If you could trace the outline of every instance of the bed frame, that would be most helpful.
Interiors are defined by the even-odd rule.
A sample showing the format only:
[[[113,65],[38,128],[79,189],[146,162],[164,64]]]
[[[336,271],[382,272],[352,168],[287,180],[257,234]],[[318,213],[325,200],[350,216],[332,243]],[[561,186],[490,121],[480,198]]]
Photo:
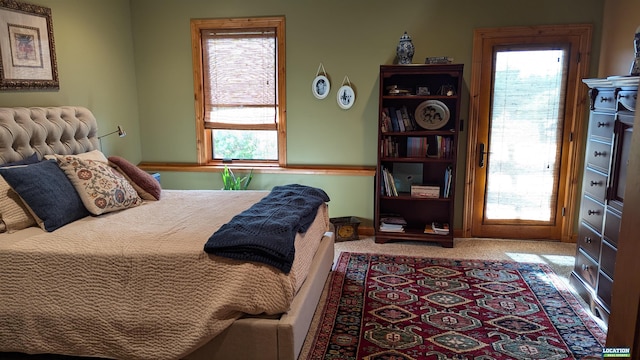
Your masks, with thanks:
[[[333,264],[335,235],[333,229],[325,233],[316,253],[308,276],[293,300],[290,310],[278,317],[267,318],[261,317],[245,317],[237,320],[222,333],[187,356],[188,360],[227,358],[272,360],[297,359],[308,331],[328,275]],[[36,151],[40,158],[50,154],[78,154],[98,149],[99,145],[96,120],[91,111],[83,107],[61,106],[63,107],[0,108],[0,163],[12,162],[27,158]]]
[[[230,359],[293,360],[298,358],[326,280],[332,266],[334,258],[334,232],[327,232],[316,253],[312,267],[306,280],[293,300],[290,311],[275,319],[250,317],[240,319],[211,341],[200,348],[185,358],[191,360]]]

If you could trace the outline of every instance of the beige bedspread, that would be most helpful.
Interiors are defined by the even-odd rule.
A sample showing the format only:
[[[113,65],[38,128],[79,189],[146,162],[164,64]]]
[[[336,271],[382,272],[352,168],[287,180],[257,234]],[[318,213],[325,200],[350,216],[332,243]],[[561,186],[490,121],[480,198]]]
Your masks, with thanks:
[[[297,290],[301,286],[320,240],[329,227],[327,207],[322,205],[310,230],[296,238],[296,260],[288,276],[266,265],[242,262],[208,255],[203,250],[204,243],[217,228],[267,194],[260,191],[192,191],[164,190],[160,201],[115,213],[85,218],[51,233],[44,233],[22,239],[18,236],[0,237],[0,351],[98,356],[125,359],[173,359],[182,357],[211,339],[244,314],[275,314],[286,312]]]

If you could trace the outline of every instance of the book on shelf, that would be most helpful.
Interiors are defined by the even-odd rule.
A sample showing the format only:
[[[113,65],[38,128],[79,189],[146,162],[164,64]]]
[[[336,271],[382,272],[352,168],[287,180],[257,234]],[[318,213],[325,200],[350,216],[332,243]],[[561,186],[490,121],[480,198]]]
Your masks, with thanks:
[[[418,130],[422,129],[421,126],[419,126],[415,118],[415,112],[413,111],[409,111],[405,105],[404,108],[407,112],[412,126],[413,130]]]
[[[385,232],[405,232],[404,228],[407,224],[407,223],[403,216],[393,213],[386,213],[384,214],[380,214],[380,225],[379,230]]]
[[[409,136],[411,137],[407,137],[407,157],[427,157],[427,151],[429,146],[427,137],[413,137]]]
[[[404,104],[401,108],[389,107],[382,108],[381,117],[382,121],[381,128],[383,132],[387,132],[391,131],[396,132],[402,132],[413,131],[419,129],[414,117],[413,113],[409,111],[407,107]]]
[[[392,131],[391,119],[389,115],[389,112],[387,108],[383,108],[381,112],[381,124],[380,124],[382,133],[383,132],[387,132]]]
[[[400,110],[401,116],[402,117],[406,132],[407,131],[412,131],[416,129],[413,125],[413,121],[412,120],[409,112],[406,106],[404,105],[403,105]]]
[[[437,233],[432,228],[431,224],[426,224],[423,233],[427,234],[431,234],[436,235]]]
[[[385,232],[404,232],[404,225],[395,224],[381,223],[379,230]]]
[[[386,196],[390,196],[390,189],[388,177],[386,168],[382,167],[380,171],[381,194]]]
[[[383,195],[390,196],[398,196],[398,193],[392,173],[386,168],[382,166],[381,171],[382,187],[381,192]]]
[[[399,124],[398,122],[397,115],[396,111],[394,107],[390,107],[386,109],[388,113],[391,121],[391,128],[393,132],[399,132],[400,130]]]
[[[385,137],[382,141],[381,152],[381,156],[386,157],[397,157],[400,155],[399,154],[398,150],[399,146],[397,142],[394,138]]]
[[[435,136],[436,148],[434,156],[438,158],[449,158],[453,155],[452,149],[453,139],[448,136],[442,136],[439,135]]]
[[[432,229],[438,234],[445,235],[449,234],[449,224],[447,223],[433,222],[432,225]]]
[[[428,234],[447,235],[449,234],[449,224],[447,223],[433,222],[430,224],[426,224],[424,229],[424,233]]]
[[[446,170],[445,169],[444,184],[443,197],[445,198],[449,198],[451,194],[451,190],[452,178],[453,178],[452,173],[452,166],[448,166]]]
[[[392,173],[390,172],[388,172],[390,187],[391,185],[391,195],[394,196],[398,196],[398,193],[395,180]]]
[[[400,132],[403,132],[407,131],[405,123],[403,118],[401,109],[395,109],[396,117],[398,123],[398,127]]]
[[[407,223],[405,219],[401,215],[393,214],[381,214],[381,215],[380,219],[381,223],[391,224],[402,225],[406,225]]]

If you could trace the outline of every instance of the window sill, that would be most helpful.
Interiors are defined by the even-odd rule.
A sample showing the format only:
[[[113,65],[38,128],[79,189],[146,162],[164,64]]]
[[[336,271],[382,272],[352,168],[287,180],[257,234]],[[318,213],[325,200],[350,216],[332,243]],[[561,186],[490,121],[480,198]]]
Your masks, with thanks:
[[[244,165],[234,165],[230,168],[241,170],[253,170],[254,173],[266,173],[281,174],[285,173],[296,174],[323,175],[371,176],[374,176],[376,172],[375,166],[354,166],[332,165],[299,165],[283,167],[255,167]],[[190,172],[218,172],[224,169],[224,165],[203,165],[188,163],[169,163],[141,162],[137,166],[146,171],[167,171]]]

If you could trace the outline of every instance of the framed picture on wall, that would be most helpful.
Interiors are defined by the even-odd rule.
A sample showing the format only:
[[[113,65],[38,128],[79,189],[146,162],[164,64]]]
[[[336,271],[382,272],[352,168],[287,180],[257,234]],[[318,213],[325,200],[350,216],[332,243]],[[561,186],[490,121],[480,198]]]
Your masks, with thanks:
[[[338,105],[343,109],[348,109],[352,107],[355,101],[355,95],[354,91],[351,86],[347,85],[343,85],[338,91],[337,98]]]
[[[318,99],[322,99],[326,98],[330,91],[330,83],[327,77],[323,75],[318,75],[312,83],[312,92],[314,96]]]
[[[28,90],[59,89],[59,84],[55,52],[52,21],[51,8],[9,0],[0,0],[0,90]]]

